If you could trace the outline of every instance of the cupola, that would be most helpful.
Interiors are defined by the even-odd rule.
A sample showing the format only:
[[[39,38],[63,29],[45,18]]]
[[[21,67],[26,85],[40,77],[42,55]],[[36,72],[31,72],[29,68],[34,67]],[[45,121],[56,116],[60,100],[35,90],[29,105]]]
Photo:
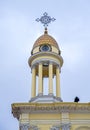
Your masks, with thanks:
[[[35,42],[32,49],[30,58],[29,58],[28,62],[30,67],[31,67],[32,77],[32,83],[31,100],[29,101],[37,102],[35,101],[40,102],[44,100],[48,101],[46,102],[53,101],[51,102],[58,101],[63,101],[61,100],[60,87],[60,76],[61,68],[63,64],[63,58],[61,56],[61,52],[59,48],[58,44],[54,38],[48,34],[47,26],[46,28],[45,26],[44,34],[39,37]],[[48,78],[48,94],[46,95],[43,93],[44,87],[45,86],[44,81],[43,83],[44,78]],[[56,81],[56,86],[53,86],[53,81],[54,77],[56,78],[55,83]],[[36,94],[36,86],[38,86],[38,94]],[[54,96],[54,87],[56,89],[56,93]],[[36,76],[37,78],[39,80],[36,80]],[[50,100],[47,99],[51,98],[50,99]]]

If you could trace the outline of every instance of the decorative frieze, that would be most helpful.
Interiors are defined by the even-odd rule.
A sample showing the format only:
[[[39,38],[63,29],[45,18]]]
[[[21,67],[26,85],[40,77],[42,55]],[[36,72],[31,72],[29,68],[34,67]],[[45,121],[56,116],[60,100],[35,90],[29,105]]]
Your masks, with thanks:
[[[25,113],[49,113],[47,112],[52,113],[60,113],[64,112],[75,113],[90,113],[90,104],[88,103],[85,104],[81,103],[66,103],[60,102],[58,103],[51,103],[53,104],[45,103],[47,104],[43,103],[44,104],[38,103],[39,104],[33,103],[21,103],[13,104],[12,107],[12,112],[15,118],[16,117],[18,120],[20,116],[20,114]]]

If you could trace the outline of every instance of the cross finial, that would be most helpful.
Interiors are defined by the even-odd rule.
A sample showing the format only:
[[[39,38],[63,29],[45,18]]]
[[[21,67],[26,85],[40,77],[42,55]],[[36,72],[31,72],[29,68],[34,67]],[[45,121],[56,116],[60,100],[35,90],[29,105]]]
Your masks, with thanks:
[[[40,17],[42,18],[37,18],[36,20],[37,22],[41,22],[46,29],[48,25],[50,22],[51,24],[51,20],[52,22],[56,20],[55,18],[52,18],[49,16],[48,15],[46,12],[43,14],[44,15]]]

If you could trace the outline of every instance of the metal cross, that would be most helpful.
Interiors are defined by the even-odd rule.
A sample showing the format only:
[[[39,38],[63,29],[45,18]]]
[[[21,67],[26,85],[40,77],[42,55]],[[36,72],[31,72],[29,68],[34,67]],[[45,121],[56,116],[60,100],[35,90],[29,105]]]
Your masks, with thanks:
[[[40,17],[42,18],[37,18],[36,21],[39,22],[40,21],[46,29],[46,27],[47,27],[50,22],[51,24],[51,20],[52,22],[56,20],[55,18],[52,18],[49,16],[48,15],[46,12],[43,14],[44,15]]]

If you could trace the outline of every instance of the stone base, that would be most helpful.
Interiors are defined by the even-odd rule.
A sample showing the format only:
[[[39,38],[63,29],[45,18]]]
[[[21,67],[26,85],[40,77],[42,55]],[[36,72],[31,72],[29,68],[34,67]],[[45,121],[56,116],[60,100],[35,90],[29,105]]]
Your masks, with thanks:
[[[31,98],[29,102],[33,102],[44,103],[50,103],[59,102],[63,102],[61,98],[59,97],[54,96],[50,94],[51,95],[43,95],[41,94],[33,98]]]

